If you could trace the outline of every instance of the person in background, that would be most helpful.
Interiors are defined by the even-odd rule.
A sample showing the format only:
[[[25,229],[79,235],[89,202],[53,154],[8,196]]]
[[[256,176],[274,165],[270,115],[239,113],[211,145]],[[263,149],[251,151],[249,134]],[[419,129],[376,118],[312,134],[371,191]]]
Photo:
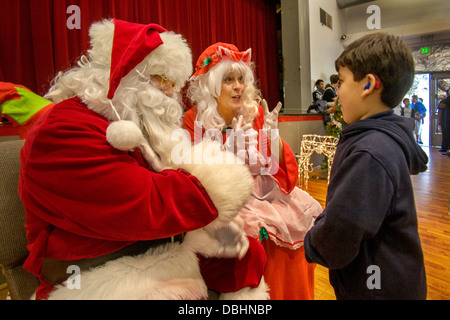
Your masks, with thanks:
[[[398,106],[393,109],[394,113],[395,114],[406,118],[412,123],[412,127],[414,131],[415,122],[414,124],[414,114],[413,110],[410,106],[410,100],[409,98],[405,98],[402,100],[403,104],[404,105],[400,104]]]
[[[198,58],[188,93],[194,105],[184,116],[184,126],[190,134],[193,142],[197,143],[213,133],[214,140],[227,149],[234,149],[235,139],[240,136],[246,139],[235,150],[241,161],[246,163],[255,181],[255,186],[252,196],[240,212],[246,234],[261,241],[267,256],[264,278],[269,287],[271,299],[276,300],[314,299],[314,266],[306,263],[303,245],[304,236],[312,225],[316,216],[321,212],[321,205],[305,192],[296,186],[298,175],[298,166],[294,155],[288,144],[278,136],[278,112],[281,107],[281,102],[270,112],[256,85],[250,49],[242,52],[234,45],[225,43],[216,43],[207,48]]]
[[[428,159],[426,154],[415,142],[410,122],[405,118],[394,115],[393,110],[410,88],[414,79],[414,59],[407,45],[399,38],[389,34],[377,32],[361,37],[350,44],[336,60],[335,65],[339,75],[340,86],[337,93],[346,125],[341,133],[331,170],[325,208],[305,238],[305,252],[308,261],[321,264],[329,269],[330,280],[338,300],[373,299],[426,299],[427,289],[423,254],[419,235],[413,188],[410,175],[426,171]]]
[[[441,127],[442,135],[442,144],[439,150],[442,154],[450,156],[450,151],[449,153],[450,145],[450,88],[446,90],[447,97],[439,103],[439,122]]]
[[[324,83],[322,79],[318,79],[315,84],[316,90],[312,93],[313,99],[313,103],[308,107],[307,112],[308,114],[312,112],[323,115],[324,117],[324,126],[329,121],[329,117],[328,113],[332,110],[328,107],[327,101],[323,100],[324,87]]]
[[[414,112],[412,108],[411,107],[410,99],[408,98],[404,98],[403,101],[402,113],[401,115],[408,118],[414,118]]]
[[[325,102],[326,100],[327,108],[323,114],[323,122],[325,129],[331,120],[331,115],[329,115],[333,112],[333,108],[336,104],[337,99],[336,90],[338,87],[338,83],[339,79],[338,75],[334,74],[330,76],[330,84],[327,84],[324,91],[322,98]]]
[[[323,100],[327,101],[329,107],[330,107],[334,106],[337,99],[336,91],[338,87],[338,84],[339,78],[337,74],[334,74],[330,76],[330,84],[327,84],[324,91],[322,98]]]
[[[419,100],[417,95],[413,95],[412,98],[411,108],[414,110],[415,128],[414,133],[415,131],[416,142],[419,144],[423,144],[422,140],[421,139],[422,127],[424,123],[424,119],[426,115],[427,110],[424,104],[420,101]]]
[[[313,103],[317,101],[318,100],[322,100],[322,96],[324,92],[325,88],[324,86],[324,82],[322,79],[318,79],[315,83],[315,89],[312,94],[313,99]]]

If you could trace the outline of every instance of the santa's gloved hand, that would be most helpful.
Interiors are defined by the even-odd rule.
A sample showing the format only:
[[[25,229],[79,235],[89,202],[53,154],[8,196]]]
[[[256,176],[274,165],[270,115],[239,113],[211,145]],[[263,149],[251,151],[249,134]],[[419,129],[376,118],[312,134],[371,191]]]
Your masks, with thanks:
[[[219,240],[223,247],[219,250],[218,254],[223,257],[236,257],[236,256],[240,259],[245,255],[248,249],[249,245],[248,239],[243,232],[242,228],[240,227],[233,221],[223,227],[217,229],[213,231],[214,237]]]
[[[236,219],[227,224],[217,228],[212,228],[208,226],[186,233],[185,237],[183,241],[183,245],[207,258],[211,257],[232,258],[238,257],[240,260],[246,253],[249,246],[249,242],[247,236],[243,233],[243,228],[237,219]]]

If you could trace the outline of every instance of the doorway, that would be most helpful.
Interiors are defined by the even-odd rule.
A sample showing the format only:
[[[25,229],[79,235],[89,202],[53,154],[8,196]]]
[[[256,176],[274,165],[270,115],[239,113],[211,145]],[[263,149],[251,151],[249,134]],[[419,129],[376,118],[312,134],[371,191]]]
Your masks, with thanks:
[[[422,146],[431,146],[430,141],[430,100],[431,102],[430,93],[430,73],[417,73],[415,77],[412,87],[408,93],[407,97],[409,97],[412,103],[412,96],[417,95],[419,100],[421,100],[425,106],[427,110],[423,125],[422,124],[421,141],[423,142]]]
[[[423,146],[440,147],[442,143],[442,134],[439,122],[439,111],[438,106],[440,101],[446,97],[446,91],[450,85],[450,73],[444,72],[436,72],[434,73],[419,73],[415,75],[414,82],[407,96],[417,95],[418,97],[423,99],[423,103],[427,110],[426,119],[425,117],[421,136],[422,138]]]
[[[438,107],[440,101],[446,97],[446,91],[450,86],[450,73],[432,73],[430,77],[430,123],[430,145],[440,147],[442,143],[442,135],[441,128],[439,125],[439,111]]]

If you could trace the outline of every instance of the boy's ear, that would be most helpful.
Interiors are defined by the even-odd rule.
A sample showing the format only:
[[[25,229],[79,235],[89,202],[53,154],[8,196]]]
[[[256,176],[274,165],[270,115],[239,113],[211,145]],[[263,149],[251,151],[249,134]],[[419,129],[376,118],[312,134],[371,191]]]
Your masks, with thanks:
[[[367,74],[365,78],[361,81],[366,84],[365,85],[362,93],[362,97],[364,97],[370,94],[375,90],[380,88],[381,86],[381,82],[379,78],[376,75],[372,74]]]

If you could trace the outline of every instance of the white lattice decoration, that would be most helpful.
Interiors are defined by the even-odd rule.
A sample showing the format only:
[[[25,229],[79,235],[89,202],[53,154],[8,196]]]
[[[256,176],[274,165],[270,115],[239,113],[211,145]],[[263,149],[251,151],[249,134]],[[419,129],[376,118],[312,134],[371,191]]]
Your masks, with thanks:
[[[314,135],[303,135],[301,146],[300,155],[296,156],[298,163],[298,174],[299,184],[302,186],[307,186],[309,178],[309,172],[313,171],[313,165],[310,161],[311,155],[315,152],[319,154],[323,154],[327,157],[328,161],[328,174],[327,178],[329,182],[329,179],[331,166],[333,161],[337,143],[339,139],[335,137],[331,136],[324,136],[318,135],[312,134]]]

